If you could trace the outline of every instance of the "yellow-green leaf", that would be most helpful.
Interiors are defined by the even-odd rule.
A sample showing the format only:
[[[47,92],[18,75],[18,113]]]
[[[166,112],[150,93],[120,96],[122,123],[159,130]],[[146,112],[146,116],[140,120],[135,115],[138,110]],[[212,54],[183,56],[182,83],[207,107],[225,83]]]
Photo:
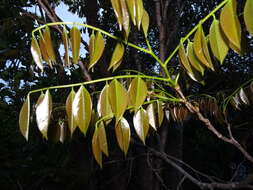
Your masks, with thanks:
[[[131,132],[130,127],[126,119],[122,117],[122,118],[118,123],[115,128],[115,130],[117,141],[121,150],[123,151],[125,155],[127,154],[130,142],[130,138]]]
[[[126,0],[127,5],[130,16],[132,21],[135,26],[136,24],[136,15],[137,9],[136,11],[137,7],[136,2],[137,4],[136,0]]]
[[[97,110],[99,117],[103,118],[104,117],[108,117],[108,119],[110,120],[106,120],[105,123],[108,124],[111,120],[109,118],[113,118],[113,114],[109,100],[109,86],[107,83],[101,92],[99,97],[97,106]]]
[[[122,19],[123,23],[122,21],[123,28],[126,34],[127,34],[129,30],[130,24],[129,14],[127,9],[126,0],[120,0],[121,8],[122,15]]]
[[[39,68],[43,71],[43,67],[42,60],[41,52],[37,41],[35,37],[33,35],[31,45],[31,53],[34,61]]]
[[[187,55],[189,59],[191,66],[199,72],[200,72],[203,77],[205,69],[204,67],[203,67],[201,63],[197,58],[193,49],[193,43],[189,41],[187,47]],[[193,72],[193,69],[192,70]]]
[[[122,117],[127,107],[128,103],[128,94],[125,88],[124,88],[116,79],[112,81],[109,86],[109,99],[111,106],[113,112],[116,119],[116,126],[118,122]]]
[[[149,127],[149,122],[148,113],[143,109],[141,109],[137,112],[136,113],[133,118],[133,122],[135,130],[137,134],[144,144],[145,144],[145,140],[148,133]]]
[[[220,19],[220,21],[221,27],[225,35],[229,42],[229,46],[235,51],[240,54],[241,54],[241,28],[239,20],[237,14],[237,1],[235,0],[230,0],[224,7],[221,12]]]
[[[102,152],[100,148],[98,137],[98,130],[96,127],[95,129],[92,140],[92,149],[94,157],[97,162],[102,169]]]
[[[49,58],[50,62],[55,63],[56,63],[56,55],[55,57],[54,47],[52,41],[49,27],[46,27],[44,32],[43,33],[43,37],[45,42],[45,46],[47,53],[47,54]]]
[[[101,32],[98,32],[95,37],[94,42],[94,47],[92,44],[92,53],[90,55],[90,61],[88,69],[90,69],[98,62],[102,55],[105,47],[105,43],[102,35]]]
[[[134,79],[133,79],[129,87],[128,93],[129,93],[130,106],[133,106],[135,111],[136,112],[144,102],[146,98],[148,90],[147,87],[146,83],[139,77],[138,77]]]
[[[108,149],[107,139],[106,134],[105,127],[103,123],[104,122],[100,122],[97,131],[98,129],[98,138],[100,150],[108,157],[109,156]]]
[[[155,130],[159,127],[160,127],[163,121],[164,117],[164,113],[162,105],[163,104],[159,101],[158,101],[151,103],[147,108],[148,117],[149,119],[149,123],[154,130]]]
[[[70,66],[69,50],[69,40],[68,33],[65,27],[64,27],[62,35],[62,39],[64,46],[65,51],[64,60],[65,65]]]
[[[192,68],[187,57],[184,46],[180,41],[179,53],[178,51],[179,54],[180,62],[186,70],[188,74],[189,73],[193,73]]]
[[[194,36],[193,48],[196,56],[199,60],[202,63],[207,67],[213,70],[214,72],[214,68],[212,63],[211,60],[209,53],[207,44],[203,30],[202,26],[200,25],[197,31]]]
[[[76,26],[73,26],[70,32],[71,42],[72,48],[72,52],[73,62],[74,64],[78,64],[79,57],[80,53],[80,46],[81,40],[81,36],[80,32]]]
[[[85,86],[81,86],[75,96],[73,102],[72,106],[72,110],[74,117],[75,122],[82,132],[83,132],[85,136],[90,122],[91,120],[92,107],[92,103],[91,98],[89,92],[83,87]]]
[[[49,62],[49,65],[52,69],[52,64],[51,64],[49,56],[47,50],[45,43],[44,37],[41,35],[39,40],[39,44],[43,60],[47,62],[48,64]]]
[[[22,106],[19,116],[19,127],[22,134],[28,142],[29,127],[30,113],[30,99],[29,94]]]
[[[251,36],[253,36],[253,1],[251,0],[247,0],[244,8],[244,18],[245,24]]]
[[[72,108],[73,103],[75,95],[76,94],[74,90],[72,89],[70,93],[67,98],[66,103],[66,111],[68,119],[68,126],[71,133],[72,136],[77,126],[74,119],[74,116]]]
[[[142,27],[145,37],[147,38],[148,33],[149,25],[150,20],[148,12],[144,9],[143,12],[142,23]]]
[[[49,90],[47,90],[45,95],[40,96],[40,97],[37,102],[36,115],[36,119],[38,127],[41,132],[43,136],[43,137],[47,139],[47,135],[48,127],[49,126],[52,109],[52,98],[50,94]]]
[[[111,60],[110,65],[108,69],[109,71],[112,67],[113,68],[113,72],[118,68],[122,61],[125,49],[123,44],[121,43],[117,43],[117,44],[113,53]]]
[[[120,0],[111,0],[112,6],[114,10],[119,26],[120,30],[122,30],[123,23],[123,19],[121,7]]]
[[[136,21],[138,29],[140,30],[141,22],[142,24],[142,19],[144,11],[143,2],[142,0],[136,0],[136,8],[137,6],[136,13]]]
[[[226,42],[220,27],[219,21],[214,18],[214,19],[210,28],[210,32],[209,37],[211,49],[214,55],[220,62],[222,64],[229,50],[229,48]]]

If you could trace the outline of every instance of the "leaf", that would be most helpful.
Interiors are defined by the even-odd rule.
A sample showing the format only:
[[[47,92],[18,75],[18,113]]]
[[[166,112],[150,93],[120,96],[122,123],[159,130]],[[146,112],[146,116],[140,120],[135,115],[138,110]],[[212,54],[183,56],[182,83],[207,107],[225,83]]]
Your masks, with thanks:
[[[56,58],[53,45],[52,41],[49,27],[46,27],[44,33],[43,31],[43,36],[45,44],[45,46],[49,60],[51,66],[51,63],[54,63],[52,64],[56,63]]]
[[[116,79],[112,81],[109,86],[109,99],[111,106],[113,112],[116,119],[116,121],[115,125],[117,125],[117,124],[122,117],[127,107],[128,103],[128,94],[125,88],[116,80]]]
[[[193,43],[189,41],[188,44],[187,49],[187,53],[191,66],[199,72],[200,72],[203,77],[205,69],[204,67],[203,67],[201,63],[196,56],[196,55],[193,49]],[[193,68],[192,71],[194,72]]]
[[[89,92],[83,87],[85,86],[81,86],[75,96],[73,102],[72,106],[72,110],[74,117],[75,122],[82,132],[83,132],[85,136],[90,122],[91,120],[92,107],[92,103],[91,98]]]
[[[108,146],[107,141],[105,128],[103,122],[100,122],[99,125],[98,130],[97,128],[98,132],[98,138],[100,150],[108,157],[109,155],[108,150]]]
[[[143,11],[142,24],[142,28],[145,36],[147,39],[149,24],[150,20],[148,12],[144,9]]]
[[[90,55],[90,61],[88,69],[90,69],[98,62],[102,55],[105,47],[105,43],[102,35],[101,32],[98,32],[95,37],[94,41],[94,45],[93,47],[93,43],[91,48],[93,48],[92,53]]]
[[[142,19],[144,12],[143,1],[141,0],[136,0],[136,8],[137,6],[136,11],[136,21],[138,29],[140,30],[141,22],[142,24]]]
[[[194,39],[193,48],[196,56],[199,60],[202,63],[207,67],[214,71],[214,68],[212,63],[211,60],[209,53],[207,44],[203,30],[202,25],[199,25],[199,27],[197,31],[194,36]]]
[[[235,51],[240,54],[241,54],[241,28],[239,20],[237,16],[236,9],[237,11],[237,4],[236,0],[230,0],[224,7],[221,12],[220,19],[220,21],[221,27],[225,35],[229,42],[229,46]]]
[[[131,132],[130,127],[126,119],[122,117],[120,121],[118,123],[115,128],[115,130],[117,141],[121,150],[123,151],[125,155],[127,154],[130,142],[130,138]]]
[[[113,68],[113,72],[118,68],[122,61],[125,49],[123,44],[121,43],[117,43],[117,44],[113,53],[111,60],[110,65],[108,69],[109,71],[112,67]]]
[[[22,134],[28,142],[29,127],[30,113],[30,99],[29,95],[28,95],[25,101],[22,106],[19,116],[19,127]]]
[[[31,48],[31,52],[33,59],[36,64],[42,71],[44,70],[43,67],[41,53],[38,43],[34,36],[32,37]]]
[[[130,24],[129,14],[127,9],[126,0],[120,0],[121,9],[122,15],[122,19],[123,23],[122,21],[123,28],[126,34],[127,34],[129,30]]]
[[[180,42],[179,50],[179,54],[180,62],[186,70],[187,72],[188,73],[192,73],[190,74],[194,75],[193,73],[192,66],[190,64],[186,54],[185,49],[182,42]]]
[[[69,51],[69,42],[68,33],[65,27],[63,29],[62,35],[62,39],[64,46],[65,51],[64,60],[65,65],[70,66],[71,62],[70,64]]]
[[[112,6],[114,10],[119,26],[119,29],[122,30],[123,23],[123,19],[121,7],[120,0],[111,0]]]
[[[99,142],[98,137],[98,130],[96,126],[93,136],[92,141],[92,148],[93,154],[95,158],[95,159],[102,169],[102,151],[101,151]]]
[[[72,52],[73,62],[74,64],[78,64],[79,57],[80,53],[80,46],[81,40],[81,36],[80,32],[76,26],[73,26],[70,32],[71,42],[72,48]]]
[[[44,38],[41,34],[39,41],[39,44],[43,60],[47,62],[48,64],[49,62],[49,65],[52,69],[52,65],[50,61],[50,60],[46,47]]]
[[[71,137],[72,136],[77,126],[75,122],[74,116],[72,108],[73,102],[76,94],[74,90],[72,89],[70,93],[67,98],[66,103],[66,111],[68,119],[68,126],[71,133]]]
[[[144,109],[140,109],[134,116],[133,121],[134,127],[137,134],[144,144],[145,144],[145,140],[148,133],[149,127],[149,121],[148,114]]]
[[[244,90],[243,89],[242,87],[239,93],[239,96],[242,102],[246,105],[250,105],[250,102]]]
[[[163,121],[164,117],[164,112],[162,107],[162,103],[159,101],[158,101],[151,103],[147,108],[147,112],[149,120],[149,123],[154,130],[155,130],[160,127]]]
[[[253,1],[251,0],[247,0],[244,8],[244,19],[246,27],[249,32],[252,37],[253,35],[253,20],[252,16],[253,10]]]
[[[210,28],[210,34],[209,36],[211,49],[214,55],[220,62],[222,64],[229,50],[229,48],[226,42],[220,27],[219,21],[214,18],[214,19]]]
[[[97,106],[97,110],[99,117],[104,118],[102,117],[108,116],[108,118],[113,118],[113,114],[110,103],[109,98],[109,86],[107,83],[101,92],[99,97]],[[109,124],[111,120],[108,120],[104,122],[107,124]]]
[[[129,87],[128,93],[129,95],[130,105],[134,107],[135,112],[137,111],[144,102],[146,98],[148,90],[147,87],[146,83],[139,77],[138,77],[134,79],[133,79]]]
[[[52,98],[50,94],[49,90],[47,90],[45,95],[41,95],[38,100],[37,102],[36,115],[36,119],[38,127],[41,132],[43,136],[43,137],[47,139],[47,135],[48,127],[49,126],[52,109]]]
[[[130,16],[132,21],[135,26],[136,24],[136,13],[137,15],[136,11],[137,12],[136,8],[137,10],[136,0],[126,0],[127,5]]]

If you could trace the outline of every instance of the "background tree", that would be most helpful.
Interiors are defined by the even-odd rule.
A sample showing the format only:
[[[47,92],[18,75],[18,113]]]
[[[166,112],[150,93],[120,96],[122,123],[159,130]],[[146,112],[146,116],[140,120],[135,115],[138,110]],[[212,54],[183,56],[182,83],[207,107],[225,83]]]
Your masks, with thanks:
[[[166,165],[153,165],[154,158],[147,153],[151,151],[141,146],[131,146],[128,158],[124,159],[117,146],[110,145],[113,155],[105,161],[103,171],[98,170],[98,166],[91,159],[91,137],[83,138],[79,132],[71,141],[56,146],[51,143],[42,142],[34,125],[32,129],[31,141],[25,145],[17,131],[16,122],[12,120],[14,124],[8,123],[13,129],[7,127],[3,128],[3,149],[13,143],[13,153],[3,156],[3,186],[17,188],[33,189],[46,187],[48,189],[62,186],[67,189],[82,187],[96,188],[100,189],[109,187],[113,188],[124,187],[128,189],[143,188],[158,189],[167,186],[174,187],[178,184],[178,180],[159,180],[168,178],[168,173],[163,171],[173,171]],[[232,147],[225,156],[218,160],[213,155],[224,155],[225,148],[220,151],[219,146],[229,147],[211,136],[205,129],[188,127],[202,124],[191,119],[185,125],[183,132],[183,126],[170,121],[170,125],[176,126],[169,133],[165,126],[156,134],[152,134],[146,143],[152,147],[162,148],[164,152],[176,155],[179,159],[191,162],[192,166],[211,175],[229,179],[228,166],[223,164],[231,161],[231,150],[235,151]],[[167,1],[162,2],[158,1],[154,2],[148,1],[145,5],[151,17],[150,39],[161,59],[165,59],[179,42],[179,38],[189,31],[193,25],[206,15],[219,2],[183,2],[177,1],[173,2]],[[23,82],[27,85],[17,83],[15,89],[13,83],[9,83],[10,89],[1,88],[1,94],[3,102],[3,113],[9,117],[2,118],[18,118],[17,108],[21,103],[19,99],[12,97],[24,97],[30,87],[25,89],[26,85],[36,89],[40,87],[70,83],[100,78],[102,73],[108,76],[107,68],[95,67],[95,72],[88,76],[86,67],[81,65],[86,62],[84,56],[78,69],[70,69],[71,75],[66,75],[60,63],[54,71],[46,68],[45,74],[38,81],[36,77],[41,74],[35,70],[38,75],[33,75]],[[206,84],[204,87],[187,79],[184,90],[186,94],[205,94],[214,95],[218,92],[224,92],[228,94],[244,82],[251,78],[250,57],[236,57],[234,53],[230,51],[231,57],[227,58],[221,67],[218,74],[210,72],[204,75]],[[53,11],[58,2],[46,3],[48,1],[28,2],[18,5],[12,2],[2,2],[3,11],[7,7],[17,7],[17,11],[12,14],[8,10],[6,18],[19,18],[22,11],[21,23],[26,22],[30,23],[30,30],[20,35],[17,40],[13,39],[15,35],[10,35],[10,42],[21,44],[25,43],[26,48],[19,48],[28,53],[30,37],[25,34],[30,34],[35,16],[37,21],[41,23],[54,22],[59,20]],[[88,24],[96,26],[117,35],[118,27],[109,1],[88,3],[75,1],[71,2],[66,1],[71,10],[86,18]],[[136,69],[148,74],[157,70],[157,63],[136,51],[129,48],[126,52],[121,69]],[[34,68],[30,68],[31,56],[23,56],[29,62],[19,61],[24,67],[13,67],[8,65],[27,53],[15,54],[13,61],[9,58],[3,60],[3,70],[1,70],[1,78],[4,71],[8,74],[4,81],[20,81],[16,78],[20,72],[22,80],[29,73],[34,72]],[[242,121],[246,121],[250,124],[247,110],[235,119],[240,127],[235,129],[245,145],[250,138],[249,128],[245,124],[241,126]],[[26,12],[21,8],[35,4],[39,6],[43,15],[40,19],[35,15]],[[143,39],[134,32],[128,40],[140,45]],[[198,153],[200,162],[193,159],[191,150],[197,143],[200,147],[192,153]],[[189,143],[184,145],[184,157],[180,148],[174,144],[182,146],[182,134]],[[110,52],[102,57],[102,65],[108,65]],[[54,102],[63,102],[67,96],[67,92],[56,99],[54,94]],[[179,69],[176,56],[171,67],[175,70]],[[161,135],[164,142],[159,143],[151,136],[156,136]],[[22,27],[15,22],[17,29],[8,31],[23,31]],[[65,187],[65,178],[74,182]],[[15,169],[21,165],[25,167],[17,173]],[[29,187],[31,179],[35,179],[36,183]],[[16,143],[13,139],[9,135],[19,137]],[[213,165],[214,171],[210,171],[210,161]],[[109,138],[116,142],[115,136],[111,135]],[[209,144],[218,144],[216,149]],[[214,151],[206,150],[206,146],[210,147]],[[148,68],[143,62],[151,63]],[[41,156],[41,152],[46,152],[45,157]],[[27,36],[27,40],[21,40],[23,36]],[[111,18],[112,22],[108,23],[107,18]],[[94,14],[101,10],[103,14]],[[16,110],[10,116],[10,110]],[[7,124],[5,119],[1,127]],[[61,39],[54,35],[54,40]],[[61,62],[59,55],[56,62]],[[26,90],[19,90],[20,85]],[[78,77],[80,72],[84,78]],[[171,176],[176,176],[174,170]],[[20,149],[17,144],[25,148]],[[230,80],[236,77],[239,80]],[[178,139],[174,141],[177,133]],[[29,16],[31,20],[23,16]],[[162,172],[156,172],[162,168]],[[108,40],[112,45],[111,50],[114,44]],[[119,159],[123,161],[114,162]],[[24,177],[20,178],[22,172]],[[12,160],[7,156],[11,155]],[[155,12],[152,7],[156,7]],[[159,21],[151,20],[155,18]],[[56,150],[60,154],[55,154]],[[236,151],[234,155],[239,155]],[[58,161],[57,157],[62,158]],[[59,167],[50,167],[55,165]]]

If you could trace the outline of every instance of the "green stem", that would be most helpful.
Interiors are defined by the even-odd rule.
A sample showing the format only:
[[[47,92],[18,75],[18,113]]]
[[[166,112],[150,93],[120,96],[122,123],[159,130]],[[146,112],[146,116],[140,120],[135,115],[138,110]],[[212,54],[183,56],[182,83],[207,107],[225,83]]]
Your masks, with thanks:
[[[68,88],[72,88],[78,86],[92,84],[102,82],[108,81],[116,79],[133,78],[137,78],[137,77],[149,79],[161,81],[166,82],[172,82],[167,79],[158,77],[142,75],[123,75],[121,76],[109,77],[95,80],[79,83],[66,85],[62,85],[49,87],[38,89],[30,91],[28,95],[35,93],[45,91],[43,90],[57,89]]]
[[[204,23],[211,17],[220,9],[229,1],[231,0],[225,0],[222,2],[214,9],[204,18],[186,35],[182,40],[182,44],[183,43],[198,29],[200,23],[202,24]],[[164,65],[167,66],[167,65],[172,58],[177,52],[179,50],[180,44],[178,44],[178,45],[165,61]]]

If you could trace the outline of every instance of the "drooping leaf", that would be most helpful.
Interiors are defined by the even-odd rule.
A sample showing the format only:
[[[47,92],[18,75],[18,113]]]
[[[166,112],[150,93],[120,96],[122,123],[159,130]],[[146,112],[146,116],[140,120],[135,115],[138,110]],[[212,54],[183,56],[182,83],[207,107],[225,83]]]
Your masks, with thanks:
[[[115,128],[115,130],[117,141],[121,150],[123,151],[125,155],[127,154],[130,142],[130,136],[131,134],[130,127],[126,119],[122,117],[120,121],[118,123]]]
[[[68,126],[71,133],[72,136],[77,126],[77,124],[75,122],[74,116],[72,108],[73,102],[76,94],[74,90],[72,89],[70,93],[67,98],[66,103],[66,111],[68,119]]]
[[[52,68],[52,64],[47,51],[46,44],[45,40],[44,39],[43,35],[41,35],[39,40],[39,44],[43,60],[48,63],[51,68]]]
[[[114,10],[119,26],[119,29],[122,30],[123,23],[123,19],[121,7],[120,0],[111,0],[112,6]]]
[[[65,121],[63,121],[59,119],[57,123],[58,124],[56,124],[52,126],[51,125],[48,131],[48,140],[51,140],[56,143],[59,142],[64,143],[65,140],[67,136],[67,127],[64,122]]]
[[[97,131],[98,129],[98,138],[100,150],[108,157],[109,156],[108,149],[107,139],[106,134],[105,127],[103,123],[104,122],[100,122]]]
[[[72,106],[72,110],[74,117],[75,122],[82,132],[83,132],[85,136],[90,122],[91,120],[92,107],[92,103],[91,98],[89,92],[83,87],[85,86],[81,86],[75,96],[73,102]]]
[[[203,30],[202,25],[199,25],[199,27],[194,36],[194,40],[193,45],[194,52],[196,56],[199,60],[202,63],[207,67],[213,70],[214,72],[214,69],[210,56],[206,40]]]
[[[47,90],[45,95],[40,96],[37,102],[36,113],[36,119],[38,127],[41,132],[43,136],[43,137],[47,139],[47,135],[48,127],[49,126],[52,109],[52,98],[50,94],[49,90]]]
[[[136,21],[138,29],[140,30],[140,27],[141,25],[144,12],[143,1],[141,0],[136,0],[136,8],[137,6],[136,11]]]
[[[203,67],[201,62],[200,62],[196,56],[196,55],[193,49],[193,43],[189,41],[187,47],[187,55],[189,59],[191,65],[195,70],[196,68],[196,71],[200,72],[200,73],[203,77],[205,69],[204,67]],[[194,71],[193,68],[192,71]]]
[[[29,128],[30,112],[30,97],[29,94],[22,106],[19,116],[19,127],[22,134],[28,142]]]
[[[122,19],[123,23],[122,21],[123,28],[126,34],[128,34],[129,29],[130,25],[130,21],[129,14],[127,9],[126,0],[120,0],[121,8],[122,15]]]
[[[192,73],[190,74],[194,75],[193,73],[192,66],[190,64],[186,54],[185,49],[182,43],[180,41],[179,54],[180,62],[186,70],[187,72],[188,73]]]
[[[98,128],[96,127],[93,135],[92,142],[92,149],[94,157],[97,162],[102,169],[102,151],[101,151],[99,142],[98,137]]]
[[[116,126],[118,122],[122,117],[127,107],[128,103],[128,94],[125,88],[124,88],[116,79],[112,81],[109,86],[109,99],[111,106],[113,112],[116,119]]]
[[[243,88],[242,87],[239,93],[240,100],[246,105],[249,105],[250,103],[250,102]]]
[[[136,2],[137,4],[136,0],[126,0],[127,5],[130,16],[132,21],[135,26],[136,24],[136,13],[137,15],[136,11],[137,12],[136,8],[137,10],[137,6]]]
[[[35,37],[33,35],[31,45],[31,53],[34,61],[39,68],[43,71],[43,67],[42,60],[41,52],[37,41]]]
[[[73,26],[70,32],[71,42],[72,52],[73,62],[74,64],[78,64],[79,57],[80,53],[80,48],[81,38],[81,34],[79,30],[76,26]]]
[[[122,61],[125,49],[123,44],[121,43],[117,43],[117,44],[113,53],[111,60],[110,65],[108,69],[109,71],[112,67],[113,68],[113,72],[119,67]]]
[[[236,107],[234,108],[240,110],[241,102],[239,96],[239,94],[236,94],[231,100],[231,101],[232,106]]]
[[[227,3],[224,7],[221,12],[220,19],[221,28],[229,42],[229,47],[230,47],[235,51],[240,54],[241,54],[242,50],[241,45],[241,28],[239,20],[237,14],[237,1],[235,0],[231,0],[227,2]]]
[[[70,42],[69,40],[68,33],[65,27],[63,29],[62,35],[62,39],[64,46],[65,51],[64,60],[65,65],[70,66],[69,50],[70,49],[69,46],[70,48],[69,42]]]
[[[159,101],[158,101],[151,103],[147,108],[147,112],[149,120],[149,123],[154,130],[155,130],[159,127],[160,127],[163,121],[164,117],[164,112],[162,107],[162,103]]]
[[[97,106],[97,110],[99,117],[101,117],[102,118],[107,116],[108,118],[109,119],[104,122],[107,124],[111,121],[110,118],[113,118],[113,114],[110,103],[109,98],[109,86],[107,83],[101,92],[99,97]]]
[[[142,23],[142,27],[145,37],[147,38],[148,33],[149,25],[150,20],[148,12],[144,9],[143,12]]]
[[[52,64],[56,63],[56,59],[53,43],[51,37],[50,31],[49,27],[46,27],[44,33],[43,31],[43,36],[45,44],[45,46],[47,53],[50,63],[51,64],[52,62]]]
[[[148,133],[149,127],[149,122],[148,113],[143,109],[141,109],[137,112],[136,113],[133,118],[133,122],[135,130],[137,134],[144,144],[145,144],[145,140]]]
[[[148,90],[147,87],[146,83],[139,77],[133,79],[129,87],[128,94],[129,92],[129,98],[130,102],[129,102],[132,107],[133,105],[135,112],[136,112],[144,102],[146,98]]]
[[[105,43],[102,35],[101,32],[98,32],[95,37],[94,42],[94,47],[92,44],[92,48],[93,48],[91,55],[90,53],[90,61],[88,69],[90,69],[98,62],[102,55],[105,47]]]
[[[253,1],[251,0],[247,0],[244,8],[244,18],[245,24],[251,36],[253,36],[253,17],[252,19],[253,15],[252,17],[253,9]]]
[[[213,54],[220,62],[222,64],[229,50],[229,48],[226,42],[223,34],[220,27],[219,21],[214,18],[214,19],[210,28],[210,34],[209,36],[211,49],[213,53]]]

